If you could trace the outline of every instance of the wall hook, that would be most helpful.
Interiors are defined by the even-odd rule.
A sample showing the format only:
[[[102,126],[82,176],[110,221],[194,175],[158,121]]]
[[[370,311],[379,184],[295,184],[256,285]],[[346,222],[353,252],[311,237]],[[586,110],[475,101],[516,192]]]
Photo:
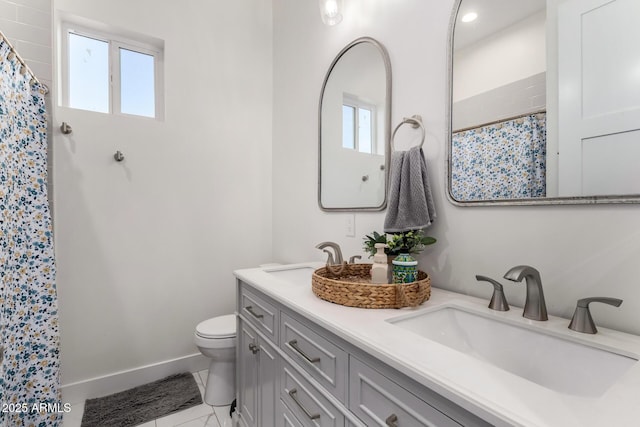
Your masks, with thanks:
[[[122,152],[118,150],[113,156],[116,161],[119,162],[123,161],[125,157],[124,156]]]
[[[71,134],[72,132],[72,128],[68,123],[64,122],[63,121],[60,127],[62,133],[66,135]]]

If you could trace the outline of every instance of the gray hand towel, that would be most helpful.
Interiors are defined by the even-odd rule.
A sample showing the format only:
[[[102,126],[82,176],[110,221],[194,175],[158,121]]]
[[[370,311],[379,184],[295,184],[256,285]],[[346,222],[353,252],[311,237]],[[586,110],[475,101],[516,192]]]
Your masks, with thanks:
[[[389,201],[384,226],[384,231],[390,233],[396,233],[426,228],[431,225],[436,216],[435,208],[427,175],[427,166],[421,147],[414,147],[407,151],[393,152],[391,160],[391,171],[389,191]]]

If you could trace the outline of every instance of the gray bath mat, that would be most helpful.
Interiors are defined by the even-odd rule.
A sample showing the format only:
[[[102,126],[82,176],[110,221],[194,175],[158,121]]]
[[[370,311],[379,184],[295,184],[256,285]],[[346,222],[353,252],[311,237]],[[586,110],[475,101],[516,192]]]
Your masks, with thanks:
[[[81,427],[126,427],[135,426],[175,412],[201,404],[202,400],[198,386],[192,374],[188,373],[183,373],[170,376],[166,378],[125,391],[107,396],[86,401]]]

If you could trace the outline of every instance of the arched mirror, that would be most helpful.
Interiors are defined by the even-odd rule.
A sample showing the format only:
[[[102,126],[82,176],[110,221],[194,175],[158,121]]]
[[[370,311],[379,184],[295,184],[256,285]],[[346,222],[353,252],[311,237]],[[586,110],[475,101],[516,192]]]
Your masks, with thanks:
[[[451,130],[448,148],[448,193],[451,201],[459,205],[601,203],[640,203],[640,77],[638,66],[640,62],[640,28],[634,20],[640,13],[640,2],[633,0],[458,0],[455,5],[451,26]]]
[[[359,38],[348,45],[338,54],[329,68],[321,91],[319,107],[319,158],[318,201],[321,209],[327,211],[347,211],[380,210],[385,209],[389,157],[391,81],[391,68],[387,52],[379,42],[370,38]]]

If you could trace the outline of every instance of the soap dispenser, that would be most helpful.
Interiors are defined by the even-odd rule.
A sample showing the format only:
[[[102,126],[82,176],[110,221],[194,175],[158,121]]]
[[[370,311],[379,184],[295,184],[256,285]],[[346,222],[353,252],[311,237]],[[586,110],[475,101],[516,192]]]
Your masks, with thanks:
[[[376,284],[388,284],[388,271],[387,256],[384,251],[387,245],[383,243],[375,243],[376,252],[373,258],[373,264],[371,268],[371,283]]]

